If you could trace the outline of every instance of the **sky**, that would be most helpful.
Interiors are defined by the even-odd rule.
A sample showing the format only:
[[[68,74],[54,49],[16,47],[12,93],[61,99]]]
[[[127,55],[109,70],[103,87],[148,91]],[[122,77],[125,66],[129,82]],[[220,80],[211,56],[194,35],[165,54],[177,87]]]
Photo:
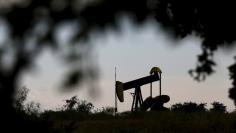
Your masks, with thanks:
[[[117,69],[117,80],[125,82],[149,75],[150,69],[155,66],[159,67],[162,71],[162,94],[169,95],[171,100],[164,106],[169,107],[176,103],[190,102],[207,103],[209,108],[211,102],[218,101],[224,103],[231,112],[234,108],[233,101],[228,98],[228,90],[231,86],[231,81],[229,80],[227,67],[234,62],[233,55],[236,48],[229,50],[224,49],[216,52],[215,59],[217,63],[216,73],[206,79],[206,81],[200,83],[193,80],[188,73],[188,70],[196,66],[197,59],[197,55],[201,53],[200,45],[202,41],[201,39],[192,35],[185,38],[177,40],[173,39],[159,26],[152,20],[146,22],[143,26],[137,27],[132,24],[132,20],[125,18],[120,21],[121,29],[119,32],[115,32],[109,28],[104,34],[95,33],[91,35],[93,39],[88,42],[92,46],[91,53],[99,75],[99,79],[95,82],[98,92],[96,97],[91,96],[88,83],[84,83],[75,90],[68,92],[64,92],[60,91],[58,84],[62,81],[63,75],[67,70],[60,57],[49,50],[44,50],[43,54],[40,56],[35,64],[36,70],[27,72],[21,81],[20,86],[25,86],[30,89],[27,101],[40,102],[42,109],[56,109],[61,107],[65,102],[64,100],[76,95],[81,99],[86,100],[93,103],[96,108],[99,108],[109,106],[114,106],[114,97],[115,81],[114,76],[115,66]],[[118,111],[127,111],[131,109],[132,97],[130,93],[135,90],[131,89],[124,92],[124,103],[118,102]],[[148,84],[141,87],[144,99],[150,94],[149,89],[150,85]],[[153,96],[157,96],[159,93],[159,82],[155,82],[153,85]]]

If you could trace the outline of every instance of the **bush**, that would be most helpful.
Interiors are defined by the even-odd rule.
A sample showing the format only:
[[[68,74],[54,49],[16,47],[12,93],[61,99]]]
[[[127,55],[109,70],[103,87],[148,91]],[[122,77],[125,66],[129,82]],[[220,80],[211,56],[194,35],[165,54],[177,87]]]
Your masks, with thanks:
[[[115,108],[113,107],[102,107],[102,109],[98,112],[107,114],[111,115],[114,114],[115,110]]]
[[[78,104],[76,110],[76,111],[81,112],[87,113],[91,113],[93,108],[94,108],[93,104],[84,100],[80,100],[82,101],[78,101],[77,104]]]
[[[203,112],[207,111],[206,107],[205,109],[206,103],[201,103],[199,104],[191,102],[185,102],[184,104],[178,103],[171,106],[171,111],[184,112]]]
[[[16,93],[14,99],[13,105],[17,111],[23,111],[24,109],[24,103],[27,97],[29,90],[28,88],[24,87],[20,88],[16,91]]]
[[[65,100],[66,102],[66,104],[62,107],[66,110],[74,110],[77,103],[78,103],[79,99],[78,100],[77,96],[74,96],[69,99]]]
[[[85,100],[80,100],[76,97],[78,96],[74,96],[69,99],[64,101],[66,101],[66,104],[63,106],[64,110],[69,111],[73,111],[87,113],[91,113],[94,107],[92,103],[88,102]]]
[[[40,104],[32,101],[28,103],[27,103],[24,110],[25,110],[26,113],[30,115],[39,115],[40,113]]]
[[[214,103],[211,103],[213,107],[209,110],[212,112],[214,112],[225,113],[226,111],[226,106],[222,103],[216,102],[212,102]]]

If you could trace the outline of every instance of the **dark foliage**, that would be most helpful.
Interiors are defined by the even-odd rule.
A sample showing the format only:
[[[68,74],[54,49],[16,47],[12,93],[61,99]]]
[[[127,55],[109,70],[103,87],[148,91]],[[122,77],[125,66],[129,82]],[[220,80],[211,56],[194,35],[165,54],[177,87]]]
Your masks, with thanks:
[[[214,72],[212,68],[215,64],[212,57],[214,53],[219,47],[225,45],[230,46],[234,45],[231,43],[234,42],[236,38],[234,36],[236,32],[235,19],[233,19],[234,13],[235,12],[234,1],[232,0],[225,2],[221,0],[212,2],[213,1],[197,0],[190,1],[186,0],[182,0],[178,1],[172,0],[159,0],[156,12],[156,17],[158,21],[162,23],[164,27],[169,27],[173,29],[173,33],[177,36],[184,37],[190,34],[195,34],[203,39],[202,48],[203,52],[198,58],[199,62],[196,69],[191,71],[192,74],[196,72],[196,75],[192,75],[198,80],[204,80],[206,76]]]
[[[66,100],[66,104],[64,106],[65,109],[68,110],[73,110],[75,107],[78,101],[77,96],[74,96],[70,98],[71,99]]]
[[[234,104],[236,105],[236,77],[235,79],[236,75],[236,63],[232,65],[228,68],[230,72],[230,79],[233,80],[232,83],[233,87],[231,89],[230,87],[229,93],[229,97],[234,100]],[[236,56],[235,59],[236,61]]]
[[[215,112],[224,113],[226,112],[226,106],[222,103],[217,102],[213,102],[212,105],[213,106],[210,110],[211,112]]]
[[[95,111],[95,113],[99,113],[104,114],[113,115],[115,111],[115,108],[113,107],[102,107],[102,109],[97,109],[99,110]]]
[[[88,102],[85,100],[80,100],[76,97],[78,96],[74,96],[69,99],[64,101],[66,101],[66,104],[63,106],[66,111],[74,111],[82,113],[87,113],[87,114],[91,113],[94,107],[92,103]]]
[[[180,112],[189,112],[187,113],[196,112],[203,112],[207,111],[206,107],[205,109],[206,103],[196,104],[198,103],[188,102],[183,103],[185,104],[178,103],[171,106],[171,111]]]
[[[21,111],[24,110],[24,105],[23,105],[27,97],[29,90],[28,88],[24,87],[23,87],[18,90],[17,91],[15,98],[14,103],[13,103],[15,108],[17,111]]]

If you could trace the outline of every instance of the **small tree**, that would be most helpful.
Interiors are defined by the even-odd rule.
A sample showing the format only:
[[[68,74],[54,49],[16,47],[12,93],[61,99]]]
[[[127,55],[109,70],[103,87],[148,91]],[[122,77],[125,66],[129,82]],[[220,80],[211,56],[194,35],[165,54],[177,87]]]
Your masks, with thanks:
[[[14,104],[15,109],[19,111],[20,109],[21,111],[24,110],[24,105],[23,105],[27,97],[29,90],[28,88],[24,87],[23,87],[18,90],[17,91],[15,95],[15,100],[13,104]]]
[[[32,101],[28,103],[27,103],[25,107],[25,112],[30,115],[39,115],[40,111],[40,104]]]
[[[94,108],[93,104],[89,102],[88,102],[85,100],[80,100],[76,97],[78,96],[74,96],[69,99],[70,100],[66,100],[65,99],[66,103],[63,107],[65,110],[70,111],[74,111],[87,113],[91,113],[93,108]]]
[[[213,106],[210,110],[211,112],[215,112],[224,113],[226,112],[226,106],[222,103],[216,102],[211,103],[212,107]]]
[[[70,111],[75,109],[76,104],[79,102],[79,98],[78,100],[77,96],[75,96],[71,97],[69,100],[65,100],[66,102],[67,103],[63,106],[65,109],[66,110],[70,110]]]

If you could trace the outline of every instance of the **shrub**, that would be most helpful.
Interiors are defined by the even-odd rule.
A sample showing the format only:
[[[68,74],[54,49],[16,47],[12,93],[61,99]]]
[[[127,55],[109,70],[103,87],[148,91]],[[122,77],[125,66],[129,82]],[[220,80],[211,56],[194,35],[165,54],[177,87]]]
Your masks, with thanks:
[[[94,107],[92,103],[88,102],[85,100],[80,100],[76,97],[78,96],[74,96],[69,99],[64,101],[66,101],[66,104],[63,106],[64,110],[69,111],[73,111],[87,113],[91,113]]]
[[[211,103],[213,107],[209,110],[212,112],[214,112],[225,113],[226,111],[226,106],[222,103],[216,102],[212,102],[214,103]]]
[[[84,100],[79,101],[77,102],[77,106],[76,111],[81,112],[87,113],[91,113],[93,108],[94,108],[93,104]]]
[[[27,97],[29,90],[28,88],[24,87],[21,88],[17,90],[14,98],[14,102],[13,105],[17,111],[23,111],[24,109],[24,103]]]
[[[39,115],[40,113],[40,104],[32,101],[28,103],[27,103],[24,110],[25,110],[26,113],[30,115]]]
[[[110,115],[114,114],[115,110],[115,108],[113,107],[102,107],[101,113],[109,114]]]
[[[191,102],[185,102],[184,104],[178,103],[171,106],[171,111],[186,112],[204,112],[208,109],[205,108],[206,104],[207,103],[201,103],[199,104]]]

